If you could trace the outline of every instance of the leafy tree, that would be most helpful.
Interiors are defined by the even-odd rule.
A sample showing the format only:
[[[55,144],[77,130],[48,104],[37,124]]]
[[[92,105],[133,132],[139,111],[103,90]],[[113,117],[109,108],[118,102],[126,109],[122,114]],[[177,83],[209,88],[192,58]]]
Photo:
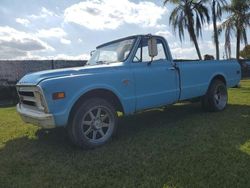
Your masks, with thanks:
[[[179,37],[181,41],[185,38],[184,37],[185,30],[187,30],[191,40],[194,43],[199,59],[203,59],[202,58],[200,50],[197,39],[201,36],[202,36],[202,25],[205,23],[209,23],[210,19],[208,10],[204,4],[207,1],[205,0],[164,0],[164,5],[170,3],[176,6],[175,7],[174,9],[171,13],[169,20],[169,24],[173,27],[174,31],[178,30]]]
[[[226,5],[224,8],[225,11],[230,14],[226,21],[223,22],[220,29],[225,30],[225,49],[227,57],[231,58],[231,37],[233,33],[236,37],[236,58],[239,59],[240,55],[240,43],[243,42],[247,45],[247,29],[250,25],[250,0],[231,0],[231,4],[230,5]]]
[[[248,46],[245,46],[243,50],[241,51],[240,52],[240,56],[245,59],[250,59],[250,45],[246,45]]]

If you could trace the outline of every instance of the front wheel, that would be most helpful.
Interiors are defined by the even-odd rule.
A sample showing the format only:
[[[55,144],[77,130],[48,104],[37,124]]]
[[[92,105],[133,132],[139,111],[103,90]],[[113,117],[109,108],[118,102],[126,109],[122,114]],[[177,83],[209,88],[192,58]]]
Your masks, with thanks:
[[[102,145],[109,141],[116,130],[117,124],[117,114],[114,107],[110,103],[105,100],[98,98],[94,98],[86,101],[82,103],[73,116],[73,119],[68,129],[69,134],[71,139],[73,143],[83,148],[94,148]]]
[[[214,80],[209,87],[209,88],[205,96],[203,96],[202,101],[202,105],[204,109],[208,111],[215,112],[221,111],[225,109],[227,105],[228,99],[227,87],[226,87],[225,83],[220,80]]]

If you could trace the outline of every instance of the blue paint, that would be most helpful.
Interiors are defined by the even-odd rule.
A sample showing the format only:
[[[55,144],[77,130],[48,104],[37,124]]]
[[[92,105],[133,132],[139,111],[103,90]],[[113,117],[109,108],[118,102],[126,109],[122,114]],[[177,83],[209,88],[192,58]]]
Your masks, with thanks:
[[[232,87],[238,84],[241,77],[240,70],[240,66],[236,60],[227,61],[207,61],[173,62],[172,57],[167,42],[162,37],[158,37],[158,40],[162,41],[166,55],[166,59],[162,59],[154,61],[150,64],[146,62],[137,63],[133,62],[134,57],[140,44],[141,38],[146,36],[137,35],[139,36],[133,36],[134,40],[133,46],[128,56],[124,62],[120,62],[90,66],[45,71],[29,74],[23,77],[19,82],[19,84],[39,85],[43,90],[50,113],[54,115],[56,126],[65,126],[68,120],[70,111],[77,100],[87,92],[96,89],[105,89],[114,93],[119,99],[123,107],[125,115],[133,114],[133,113],[150,108],[162,106],[184,100],[202,96],[205,94],[213,78],[219,75],[224,77],[226,81],[227,87]],[[56,92],[65,92],[66,98],[59,100],[52,100],[52,94]]]

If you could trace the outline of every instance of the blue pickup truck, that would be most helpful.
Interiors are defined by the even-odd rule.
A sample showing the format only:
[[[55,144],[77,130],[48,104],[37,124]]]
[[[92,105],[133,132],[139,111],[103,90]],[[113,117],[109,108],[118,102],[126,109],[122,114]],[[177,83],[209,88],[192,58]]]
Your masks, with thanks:
[[[239,64],[236,60],[224,61],[217,61],[213,60],[203,61],[173,61],[169,47],[166,41],[163,37],[151,35],[136,35],[109,42],[98,46],[85,66],[82,67],[43,71],[25,75],[16,85],[20,100],[17,106],[17,111],[25,122],[31,123],[45,128],[64,127],[67,129],[70,138],[73,143],[83,148],[93,148],[102,145],[110,140],[117,128],[118,112],[128,115],[151,108],[160,107],[195,98],[200,98],[203,108],[208,111],[221,111],[225,109],[228,99],[227,88],[236,86],[240,82],[241,76],[241,69]]]

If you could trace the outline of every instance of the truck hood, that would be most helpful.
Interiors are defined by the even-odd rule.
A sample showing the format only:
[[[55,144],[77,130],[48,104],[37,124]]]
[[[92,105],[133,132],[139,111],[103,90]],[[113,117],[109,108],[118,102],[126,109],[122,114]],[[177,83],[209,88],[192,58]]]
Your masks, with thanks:
[[[41,81],[52,78],[67,76],[75,75],[90,74],[97,72],[104,71],[110,69],[115,69],[123,65],[123,62],[116,62],[118,63],[107,64],[92,66],[77,67],[60,69],[50,70],[41,71],[27,74],[22,78],[20,80],[17,84],[18,85],[36,85],[40,83]]]

